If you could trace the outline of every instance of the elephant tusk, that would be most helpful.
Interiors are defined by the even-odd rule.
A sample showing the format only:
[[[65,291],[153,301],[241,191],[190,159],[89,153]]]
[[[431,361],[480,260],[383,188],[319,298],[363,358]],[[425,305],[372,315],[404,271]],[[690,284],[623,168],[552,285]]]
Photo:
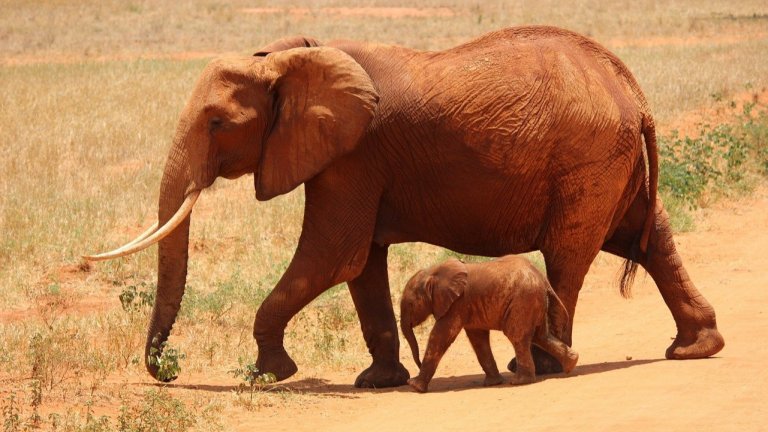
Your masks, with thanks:
[[[95,255],[84,255],[83,258],[90,261],[96,261],[107,260],[129,255],[142,250],[160,241],[167,236],[188,217],[200,193],[199,190],[190,193],[176,212],[165,225],[151,233],[153,227],[141,234],[138,238],[123,246],[112,251]]]
[[[154,224],[136,238],[130,242],[123,246],[124,247],[130,246],[136,244],[141,241],[147,238],[148,237],[158,229],[159,223],[160,222],[155,222]]]

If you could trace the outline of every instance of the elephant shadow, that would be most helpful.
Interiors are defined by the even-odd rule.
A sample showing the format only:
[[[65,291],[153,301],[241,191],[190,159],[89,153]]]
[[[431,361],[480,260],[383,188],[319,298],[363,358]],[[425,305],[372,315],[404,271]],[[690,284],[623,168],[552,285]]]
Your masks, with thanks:
[[[349,399],[358,399],[360,394],[401,392],[406,394],[414,391],[408,386],[377,389],[358,389],[349,384],[335,383],[325,379],[312,377],[268,386],[265,389],[277,391],[287,391],[311,395]],[[667,360],[661,358],[596,363],[577,366],[570,374],[561,374],[540,375],[536,378],[538,382],[554,379],[566,379],[578,376],[583,376],[614,371],[658,362]],[[445,377],[436,377],[430,382],[429,393],[441,393],[474,390],[482,386],[485,374],[471,374]],[[185,384],[166,384],[167,386],[213,392],[232,392],[237,390],[238,386],[231,385]],[[509,381],[510,372],[504,372],[505,383]]]
[[[556,374],[538,375],[537,382],[541,382],[554,379],[566,379],[578,376],[583,376],[614,371],[642,365],[654,363],[667,360],[662,358],[648,359],[608,362],[580,365],[575,368],[571,373],[567,374],[560,373]],[[485,376],[484,374],[473,374],[469,375],[444,377],[437,377],[432,379],[429,386],[429,393],[443,393],[472,390],[482,387]],[[512,373],[506,371],[502,373],[505,383],[501,386],[508,385]],[[397,391],[413,391],[408,387],[404,386],[389,390]]]

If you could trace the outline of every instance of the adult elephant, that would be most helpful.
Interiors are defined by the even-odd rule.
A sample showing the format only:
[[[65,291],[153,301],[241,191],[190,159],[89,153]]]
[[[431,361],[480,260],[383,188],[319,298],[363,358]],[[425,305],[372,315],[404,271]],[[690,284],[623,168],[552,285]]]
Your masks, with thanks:
[[[387,275],[387,249],[393,243],[421,241],[469,254],[494,256],[540,250],[545,258],[548,279],[567,308],[570,318],[553,313],[558,336],[570,345],[577,295],[591,263],[601,249],[631,260],[624,275],[631,276],[638,262],[652,275],[677,324],[677,336],[665,355],[674,359],[700,358],[716,354],[725,344],[716,327],[715,312],[689,279],[674,245],[668,217],[656,199],[657,165],[654,125],[645,97],[624,63],[600,45],[577,34],[557,28],[536,26],[502,29],[446,51],[422,52],[400,47],[343,41],[323,46],[315,40],[299,37],[278,40],[252,56],[214,60],[205,68],[182,114],[162,178],[157,226],[124,247],[88,259],[106,259],[129,254],[159,241],[157,296],[146,341],[146,352],[166,340],[177,315],[186,282],[190,213],[198,194],[218,177],[234,178],[253,172],[257,199],[265,201],[305,184],[305,214],[299,244],[288,269],[257,311],[254,327],[260,372],[272,372],[282,381],[298,369],[283,347],[284,329],[292,317],[327,288],[347,281],[373,362],[355,381],[358,387],[403,385],[409,374],[398,360],[399,342]],[[553,370],[539,352],[536,361],[540,373]],[[157,378],[157,367],[147,364],[148,371]]]

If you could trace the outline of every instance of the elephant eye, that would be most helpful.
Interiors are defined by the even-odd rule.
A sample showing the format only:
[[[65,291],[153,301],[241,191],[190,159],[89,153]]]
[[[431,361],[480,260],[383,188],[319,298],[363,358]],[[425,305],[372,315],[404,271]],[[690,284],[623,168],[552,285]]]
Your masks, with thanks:
[[[208,124],[210,133],[211,132],[213,132],[221,128],[223,124],[223,120],[219,117],[214,117],[210,118]]]

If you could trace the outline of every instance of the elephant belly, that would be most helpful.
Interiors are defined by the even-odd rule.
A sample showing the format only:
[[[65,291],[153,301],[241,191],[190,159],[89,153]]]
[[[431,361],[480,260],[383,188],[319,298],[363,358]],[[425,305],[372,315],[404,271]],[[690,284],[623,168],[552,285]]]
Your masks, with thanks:
[[[383,245],[407,242],[423,242],[447,248],[461,253],[488,256],[499,256],[512,253],[522,253],[537,249],[541,228],[546,222],[546,199],[539,199],[534,187],[525,188],[514,185],[502,188],[485,187],[474,177],[472,187],[453,185],[415,193],[423,198],[409,200],[406,205],[394,200],[383,200],[380,206],[374,238],[375,242]]]

